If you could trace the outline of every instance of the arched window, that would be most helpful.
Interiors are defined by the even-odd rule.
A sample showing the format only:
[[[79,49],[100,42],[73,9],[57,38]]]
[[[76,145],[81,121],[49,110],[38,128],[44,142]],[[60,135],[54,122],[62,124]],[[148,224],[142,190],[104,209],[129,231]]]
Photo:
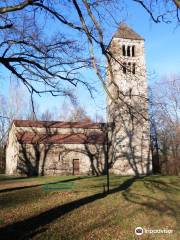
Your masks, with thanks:
[[[132,57],[136,56],[135,55],[135,46],[132,46]]]
[[[131,63],[128,63],[128,71],[130,74],[131,70]]]
[[[125,45],[122,46],[123,56],[126,56],[126,50]]]
[[[133,63],[133,67],[132,72],[134,75],[136,72],[136,65],[137,64]]]
[[[130,46],[128,46],[127,49],[127,56],[130,56]]]
[[[132,88],[130,88],[129,91],[129,97],[132,98]]]
[[[123,66],[123,72],[125,75],[127,71],[126,67],[126,63],[124,61]]]

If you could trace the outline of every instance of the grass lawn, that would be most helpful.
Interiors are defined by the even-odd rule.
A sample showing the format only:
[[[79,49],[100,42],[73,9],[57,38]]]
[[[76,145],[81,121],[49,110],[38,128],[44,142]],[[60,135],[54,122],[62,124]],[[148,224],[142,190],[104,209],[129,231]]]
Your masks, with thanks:
[[[78,239],[93,240],[125,240],[142,239],[146,240],[151,239],[166,240],[164,239],[180,240],[180,177],[170,176],[156,176],[144,177],[137,179],[129,177],[110,176],[111,185],[109,194],[104,194],[104,185],[107,179],[103,176],[99,177],[74,176],[52,177],[20,178],[13,177],[9,178],[4,175],[0,175],[0,239],[6,239],[10,240],[15,239],[38,239],[47,240],[51,239],[66,240],[74,240]],[[147,233],[140,236],[135,235],[134,229],[139,226],[145,229],[172,229],[174,233],[168,234],[153,234]]]

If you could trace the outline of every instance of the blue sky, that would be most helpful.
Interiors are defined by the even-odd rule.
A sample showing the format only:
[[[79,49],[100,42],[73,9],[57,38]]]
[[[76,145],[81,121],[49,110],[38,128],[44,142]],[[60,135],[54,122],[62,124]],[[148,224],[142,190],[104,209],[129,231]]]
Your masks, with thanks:
[[[175,23],[169,24],[161,23],[157,24],[152,21],[149,16],[142,7],[135,3],[127,4],[128,8],[128,15],[126,19],[126,23],[131,27],[138,33],[145,38],[145,47],[147,68],[148,76],[148,81],[150,85],[153,81],[163,77],[163,76],[175,73],[180,73],[180,28],[176,27]],[[94,116],[97,112],[97,114],[105,116],[105,108],[106,104],[105,99],[105,94],[100,83],[99,83],[97,79],[96,84],[97,92],[94,100],[92,100],[87,90],[80,86],[76,90],[76,95],[77,93],[79,103],[84,107],[89,115]],[[36,97],[36,101],[39,105],[40,111],[43,111],[49,108],[50,112],[53,108],[60,112],[61,106],[64,102],[68,102],[68,100],[62,97],[52,97],[48,95],[45,95],[41,97]],[[4,82],[4,77],[0,82],[1,89],[5,92],[7,92],[9,81]],[[97,77],[94,74],[87,72],[86,77],[93,80]],[[110,28],[109,32],[113,34],[114,30]],[[0,78],[2,78],[1,74]]]

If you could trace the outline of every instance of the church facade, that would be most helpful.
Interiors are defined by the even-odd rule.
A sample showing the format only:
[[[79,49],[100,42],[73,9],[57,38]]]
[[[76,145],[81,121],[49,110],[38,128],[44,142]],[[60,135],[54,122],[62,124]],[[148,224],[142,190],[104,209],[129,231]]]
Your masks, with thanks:
[[[70,174],[78,175],[83,174],[93,174],[98,175],[106,173],[108,167],[111,173],[122,175],[137,175],[151,173],[151,165],[149,128],[148,115],[147,92],[146,67],[144,49],[144,39],[126,25],[122,24],[113,37],[109,45],[108,50],[111,57],[110,63],[107,69],[107,86],[109,93],[107,97],[107,117],[108,123],[76,122],[42,121],[17,120],[13,121],[9,134],[6,151],[6,173],[9,174],[33,176],[34,175],[47,175]]]

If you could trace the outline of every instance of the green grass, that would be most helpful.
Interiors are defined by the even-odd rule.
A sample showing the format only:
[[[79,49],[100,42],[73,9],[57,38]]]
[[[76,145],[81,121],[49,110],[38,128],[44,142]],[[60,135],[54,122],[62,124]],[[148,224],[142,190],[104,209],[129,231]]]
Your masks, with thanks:
[[[29,177],[28,178],[26,177],[10,176],[4,174],[0,174],[0,182],[8,181],[12,181],[13,179],[13,182],[22,182],[37,181],[46,182],[60,180],[60,181],[68,179],[77,178],[76,176],[45,176]]]
[[[126,177],[110,176],[110,192],[108,195],[103,193],[106,182],[106,177],[73,176],[53,177],[40,177],[25,179],[13,178],[9,178],[3,175],[0,179],[0,239],[41,239],[45,240],[53,239],[64,240],[89,239],[115,240],[152,239],[163,240],[167,239],[178,240],[180,235],[180,177],[170,176],[152,176],[135,179],[131,177]],[[148,229],[170,229],[174,230],[173,234],[145,234],[139,237],[134,234],[134,229],[138,226]],[[45,190],[44,186],[54,182],[50,187],[60,187],[60,189],[50,190]]]

